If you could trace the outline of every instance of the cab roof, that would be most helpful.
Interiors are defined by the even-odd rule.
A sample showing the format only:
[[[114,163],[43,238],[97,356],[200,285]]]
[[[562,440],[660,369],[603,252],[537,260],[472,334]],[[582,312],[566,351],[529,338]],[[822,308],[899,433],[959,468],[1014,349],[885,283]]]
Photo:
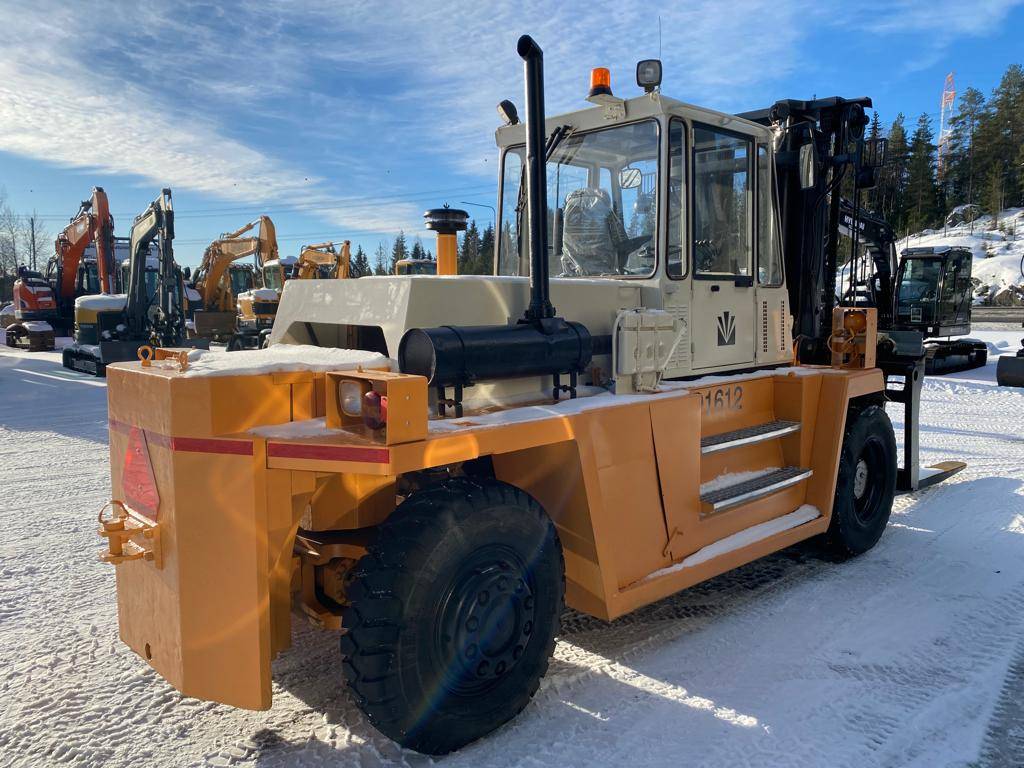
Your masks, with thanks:
[[[546,134],[559,126],[568,125],[578,132],[610,127],[643,119],[664,116],[676,116],[743,133],[767,140],[773,136],[770,128],[739,116],[697,106],[673,99],[657,91],[621,101],[626,116],[609,119],[606,108],[602,106],[594,106],[571,112],[546,117]],[[496,145],[501,148],[525,143],[525,122],[514,125],[501,126],[496,131]]]

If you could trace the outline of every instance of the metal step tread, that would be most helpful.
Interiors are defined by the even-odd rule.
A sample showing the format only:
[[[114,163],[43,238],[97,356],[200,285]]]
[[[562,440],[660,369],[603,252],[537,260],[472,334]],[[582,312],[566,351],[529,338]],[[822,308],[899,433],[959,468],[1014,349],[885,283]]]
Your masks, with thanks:
[[[780,420],[765,423],[702,438],[701,443],[701,454],[706,454],[744,445],[748,445],[776,438],[799,431],[801,427],[800,422]]]
[[[796,467],[786,467],[777,469],[755,478],[713,490],[701,495],[701,502],[712,507],[712,511],[717,512],[766,496],[794,485],[810,477],[813,473],[811,469]]]

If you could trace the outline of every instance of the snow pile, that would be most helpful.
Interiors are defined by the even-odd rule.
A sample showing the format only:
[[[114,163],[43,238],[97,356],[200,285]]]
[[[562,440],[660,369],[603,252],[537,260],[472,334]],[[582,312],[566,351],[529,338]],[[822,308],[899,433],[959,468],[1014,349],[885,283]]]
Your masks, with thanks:
[[[226,353],[207,350],[194,350],[189,353],[189,366],[181,375],[188,377],[203,377],[249,375],[284,372],[352,370],[360,367],[391,370],[397,369],[392,360],[378,353],[358,350],[319,347],[307,345],[289,345],[279,344],[260,350]]]
[[[99,312],[102,311],[123,311],[127,302],[127,298],[126,294],[98,294],[77,297],[75,301],[75,309],[87,309]]]
[[[238,299],[243,299],[263,301],[275,301],[279,299],[278,293],[275,289],[265,288],[255,288],[248,291],[238,294]]]
[[[1021,273],[1021,262],[1024,257],[1024,209],[1014,208],[1002,211],[998,217],[984,215],[971,222],[964,222],[939,230],[926,230],[898,241],[897,248],[900,253],[907,248],[947,246],[969,248],[974,257],[972,274],[975,282],[975,304],[1013,306],[1024,304],[1024,277]]]

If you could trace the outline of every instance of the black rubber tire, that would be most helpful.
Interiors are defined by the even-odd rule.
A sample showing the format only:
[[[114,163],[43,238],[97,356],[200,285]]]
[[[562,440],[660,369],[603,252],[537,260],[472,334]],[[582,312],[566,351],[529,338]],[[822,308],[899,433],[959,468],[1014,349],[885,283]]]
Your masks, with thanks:
[[[832,516],[824,541],[826,548],[832,555],[842,558],[858,555],[872,548],[884,532],[892,510],[897,476],[897,449],[891,422],[882,405],[872,405],[862,409],[850,409],[841,452]],[[858,483],[857,478],[858,466],[862,460],[866,471],[865,479]]]
[[[404,747],[434,756],[448,753],[486,735],[517,715],[531,700],[548,666],[564,605],[564,560],[555,529],[542,507],[524,491],[492,479],[456,478],[409,496],[379,528],[379,536],[353,570],[342,621],[347,632],[341,637],[345,679],[358,705],[377,729]]]

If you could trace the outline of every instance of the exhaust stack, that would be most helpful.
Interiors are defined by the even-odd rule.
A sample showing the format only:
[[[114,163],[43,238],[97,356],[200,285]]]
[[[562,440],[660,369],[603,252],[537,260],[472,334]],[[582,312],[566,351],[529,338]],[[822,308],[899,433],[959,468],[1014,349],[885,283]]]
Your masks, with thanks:
[[[518,40],[517,51],[524,62],[526,113],[526,134],[527,198],[528,202],[531,268],[530,275],[531,299],[525,314],[525,320],[534,322],[555,317],[555,311],[550,301],[547,230],[546,137],[543,74],[543,52],[530,35],[524,35]]]
[[[446,407],[453,406],[457,417],[462,415],[462,389],[478,381],[533,376],[552,376],[552,398],[557,400],[562,392],[576,397],[577,378],[590,364],[596,344],[602,350],[610,345],[608,337],[593,338],[585,325],[557,317],[550,301],[548,261],[546,186],[546,147],[543,82],[543,52],[531,36],[523,35],[516,48],[524,63],[526,99],[527,165],[527,191],[531,263],[529,304],[520,320],[515,325],[424,328],[412,328],[405,333],[399,345],[398,359],[401,372],[425,376],[437,392],[438,414],[444,416]],[[449,386],[454,389],[453,399],[446,397]],[[562,384],[561,376],[569,375],[569,384]]]

